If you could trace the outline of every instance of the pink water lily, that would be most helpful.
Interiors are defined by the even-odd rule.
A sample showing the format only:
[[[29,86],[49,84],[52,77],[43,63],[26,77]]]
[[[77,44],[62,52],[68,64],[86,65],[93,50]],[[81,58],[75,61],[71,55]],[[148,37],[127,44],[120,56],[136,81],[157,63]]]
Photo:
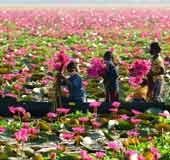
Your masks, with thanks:
[[[53,71],[56,70],[61,72],[67,65],[70,61],[70,57],[62,50],[58,53],[54,54],[54,56],[50,59],[47,61],[47,63],[49,71]]]
[[[120,114],[120,118],[123,120],[128,120],[130,117],[125,114],[121,115]]]
[[[67,140],[75,139],[74,138],[75,134],[73,133],[68,132],[64,132],[63,134],[62,132],[62,137]]]
[[[82,150],[81,152],[80,150],[81,159],[84,160],[93,160],[93,158],[89,156],[88,152],[84,150]]]
[[[85,128],[83,127],[73,127],[72,129],[75,133],[80,134],[86,133],[85,132]]]
[[[147,75],[149,73],[151,66],[151,62],[148,60],[136,60],[132,65],[132,74],[131,72],[132,76],[140,76],[140,74],[145,75]]]
[[[137,76],[135,77],[131,77],[129,78],[129,82],[132,86],[136,87],[143,82],[143,77]]]
[[[4,133],[6,130],[6,128],[0,126],[0,134]]]
[[[108,147],[114,151],[119,151],[123,149],[123,145],[118,141],[112,141],[108,142]]]
[[[129,83],[133,86],[135,87],[139,85],[143,82],[143,78],[145,78],[150,71],[151,67],[151,62],[148,60],[144,60],[138,59],[134,61],[131,66],[130,70],[130,74]]]
[[[153,154],[155,158],[155,160],[159,160],[161,157],[160,151],[156,148],[155,147],[151,147],[150,150]]]
[[[69,113],[70,111],[70,109],[62,107],[61,108],[57,108],[56,111],[58,114],[64,114],[65,115]]]
[[[96,154],[96,158],[101,160],[104,159],[105,155],[106,157],[106,153],[104,152],[100,152],[102,151],[94,153]]]
[[[130,122],[134,124],[138,124],[142,122],[142,120],[140,119],[135,118],[131,118],[130,121]]]
[[[113,107],[118,108],[120,107],[121,103],[117,101],[114,101],[112,104]]]
[[[140,135],[141,134],[137,131],[135,130],[131,130],[127,132],[127,135],[132,137],[136,137]]]
[[[25,129],[23,128],[21,129],[14,134],[15,138],[18,142],[27,142],[29,137],[28,129]]]
[[[9,111],[13,114],[25,115],[26,111],[23,107],[19,107],[9,106]]]
[[[100,107],[102,103],[97,101],[93,101],[95,102],[90,102],[89,106],[92,108],[96,109]]]
[[[23,124],[23,128],[29,128],[30,127],[30,123],[28,122],[24,122]]]
[[[4,96],[9,97],[11,97],[17,99],[17,95],[12,93],[8,93],[4,94]]]
[[[90,67],[88,69],[88,73],[89,77],[96,78],[97,78],[103,75],[105,71],[105,67],[104,63],[101,59],[97,58],[93,58],[95,59],[92,59]]]
[[[98,101],[93,101],[95,102],[90,102],[89,107],[91,107],[93,109],[94,115],[97,119],[98,108],[101,106],[102,103]]]
[[[87,117],[80,117],[79,120],[80,122],[85,123],[89,121],[89,118]]]
[[[143,113],[137,110],[133,109],[130,111],[135,115],[139,115]]]
[[[2,78],[5,80],[11,81],[12,80],[15,78],[16,78],[16,74],[4,74]]]
[[[49,119],[51,120],[56,119],[57,115],[56,113],[51,112],[47,113],[48,120]]]
[[[14,89],[19,91],[23,89],[23,86],[20,84],[15,84],[14,87]]]
[[[31,135],[38,135],[40,131],[39,129],[35,128],[28,128],[28,134]]]
[[[40,130],[39,132],[39,129],[35,128],[21,128],[20,130],[14,133],[15,139],[19,142],[27,142],[28,141],[30,136],[34,136],[39,134]]]
[[[92,120],[91,122],[92,126],[96,129],[100,128],[102,125],[101,123],[95,120]]]

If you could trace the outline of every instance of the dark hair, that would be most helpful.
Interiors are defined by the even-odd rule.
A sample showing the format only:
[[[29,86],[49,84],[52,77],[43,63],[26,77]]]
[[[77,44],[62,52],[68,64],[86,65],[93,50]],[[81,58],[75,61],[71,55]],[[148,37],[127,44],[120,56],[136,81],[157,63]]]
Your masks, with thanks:
[[[53,76],[53,73],[52,72],[48,72],[47,75],[49,76]]]
[[[158,42],[152,42],[150,45],[150,52],[153,53],[153,52],[156,53],[156,54],[161,52],[161,50],[160,46]]]
[[[103,58],[105,59],[103,60],[113,60],[113,55],[111,51],[106,51]]]
[[[67,70],[70,72],[73,72],[75,69],[77,72],[77,64],[75,62],[71,61],[67,66]]]
[[[141,86],[145,86],[148,85],[148,80],[145,78],[144,78],[141,84]]]

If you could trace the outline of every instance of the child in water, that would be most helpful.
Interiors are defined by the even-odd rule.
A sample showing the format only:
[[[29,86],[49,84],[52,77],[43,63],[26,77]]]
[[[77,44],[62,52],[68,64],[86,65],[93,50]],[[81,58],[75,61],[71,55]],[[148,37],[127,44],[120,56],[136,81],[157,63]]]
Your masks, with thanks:
[[[67,70],[69,74],[69,76],[67,79],[63,74],[61,77],[62,80],[64,85],[66,85],[69,91],[69,96],[67,100],[68,102],[83,103],[85,100],[85,92],[83,86],[82,79],[79,74],[78,72],[77,65],[76,63],[72,61],[72,62],[69,63],[67,67]]]
[[[104,55],[104,62],[106,66],[106,70],[103,76],[104,80],[103,83],[104,83],[106,98],[106,102],[109,102],[110,103],[114,101],[118,101],[119,97],[119,91],[118,72],[117,66],[114,64],[113,59],[113,55],[111,51],[107,51]]]

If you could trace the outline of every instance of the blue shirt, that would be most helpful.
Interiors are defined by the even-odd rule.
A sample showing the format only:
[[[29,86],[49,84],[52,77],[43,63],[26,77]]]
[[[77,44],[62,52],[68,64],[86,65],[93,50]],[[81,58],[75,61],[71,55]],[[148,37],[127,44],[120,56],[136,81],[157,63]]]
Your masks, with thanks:
[[[106,71],[103,78],[104,78],[104,85],[106,90],[111,90],[109,91],[113,90],[118,91],[119,86],[118,81],[118,69],[114,64],[112,61],[105,61],[106,67]]]
[[[82,79],[80,76],[80,74],[79,76],[76,72],[76,74],[72,75],[67,79],[68,81],[69,98],[70,101],[81,102],[83,102],[84,101],[85,93],[83,86]]]

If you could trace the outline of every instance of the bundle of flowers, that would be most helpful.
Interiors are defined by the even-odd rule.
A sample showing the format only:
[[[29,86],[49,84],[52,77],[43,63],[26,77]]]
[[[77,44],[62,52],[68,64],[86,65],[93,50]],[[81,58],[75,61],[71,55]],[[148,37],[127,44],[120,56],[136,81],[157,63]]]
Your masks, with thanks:
[[[47,63],[49,71],[55,71],[53,70],[61,71],[65,68],[70,61],[70,57],[63,51],[58,52],[60,53],[55,53],[54,55]]]
[[[134,62],[132,64],[129,71],[130,72],[130,76],[129,81],[130,85],[134,86],[135,87],[139,85],[143,82],[143,80],[148,74],[151,68],[151,62],[149,60],[145,60],[139,59]]]
[[[88,72],[88,76],[92,78],[98,78],[102,76],[105,71],[105,66],[104,61],[99,58],[93,58],[91,61],[90,65],[87,72]]]

